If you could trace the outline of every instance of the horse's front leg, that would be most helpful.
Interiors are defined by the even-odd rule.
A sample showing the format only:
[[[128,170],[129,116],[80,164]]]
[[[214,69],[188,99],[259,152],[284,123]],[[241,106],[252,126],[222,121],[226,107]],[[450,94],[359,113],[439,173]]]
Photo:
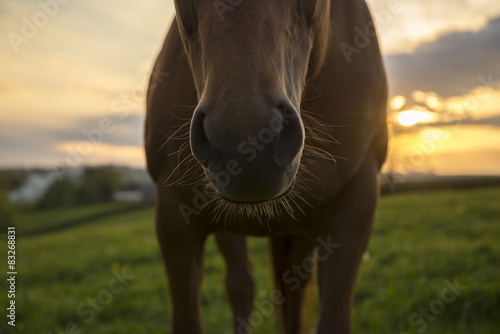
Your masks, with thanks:
[[[274,237],[271,241],[275,281],[278,289],[281,290],[283,303],[282,308],[282,319],[278,319],[280,325],[286,334],[295,334],[301,332],[301,325],[302,304],[306,286],[311,277],[311,272],[314,265],[314,241],[309,236],[299,234],[282,237]]]
[[[186,224],[178,214],[176,206],[162,205],[157,205],[156,220],[156,229],[168,277],[169,291],[173,309],[173,334],[202,334],[203,330],[200,318],[200,294],[203,271],[203,248],[208,231],[201,228],[199,224]],[[169,203],[161,200],[161,193],[157,199],[158,203]]]
[[[253,309],[254,283],[250,261],[248,259],[246,239],[245,236],[228,233],[219,232],[214,234],[219,249],[225,259],[227,271],[226,276],[226,289],[233,313],[234,319],[234,331],[237,333],[242,331],[242,326],[248,322],[249,316]]]
[[[349,183],[343,190],[333,206],[325,211],[323,219],[328,220],[329,228],[328,232],[320,237],[320,246],[318,250],[318,282],[321,308],[320,321],[317,334],[348,334],[351,330],[351,313],[358,270],[372,230],[379,189],[378,184],[378,172],[375,164],[367,163],[362,169]]]

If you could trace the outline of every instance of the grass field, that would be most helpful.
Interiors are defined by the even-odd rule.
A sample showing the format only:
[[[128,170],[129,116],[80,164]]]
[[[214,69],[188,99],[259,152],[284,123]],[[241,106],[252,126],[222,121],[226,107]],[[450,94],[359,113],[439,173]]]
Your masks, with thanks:
[[[500,333],[500,188],[482,188],[463,191],[449,190],[391,195],[382,199],[373,236],[362,268],[357,290],[353,323],[353,333]],[[168,298],[168,288],[153,227],[153,207],[146,207],[135,211],[118,214],[55,232],[17,238],[16,329],[6,325],[7,286],[4,278],[0,284],[1,333],[135,333],[169,333],[171,309]],[[207,244],[202,302],[206,334],[230,332],[230,314],[223,286],[224,268],[211,237]],[[251,252],[257,284],[258,300],[263,298],[272,289],[266,239],[251,238]],[[93,207],[74,211],[47,211],[40,215],[31,213],[22,215],[18,227],[20,231],[49,226],[69,218],[73,219],[103,210]],[[254,333],[276,334],[273,316],[265,316],[263,324],[254,329]],[[0,250],[4,257],[0,270],[6,272],[7,243],[1,239]],[[456,292],[442,295],[445,288],[453,283],[461,285]],[[315,309],[309,307],[308,316],[314,321]],[[114,278],[122,274],[122,284]]]

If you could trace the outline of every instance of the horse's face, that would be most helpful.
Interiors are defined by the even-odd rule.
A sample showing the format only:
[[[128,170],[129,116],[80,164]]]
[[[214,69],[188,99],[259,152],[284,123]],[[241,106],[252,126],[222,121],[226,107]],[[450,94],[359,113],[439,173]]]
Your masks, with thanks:
[[[324,52],[329,9],[329,2],[325,0],[283,0],[279,1],[233,0],[212,1],[194,0],[177,0],[176,4],[178,25],[191,66],[198,96],[199,103],[193,115],[190,132],[190,145],[195,158],[203,165],[209,180],[223,198],[234,203],[254,203],[270,201],[286,194],[292,189],[301,158],[304,142],[304,127],[299,113],[302,93],[306,77],[314,74],[320,66]]]

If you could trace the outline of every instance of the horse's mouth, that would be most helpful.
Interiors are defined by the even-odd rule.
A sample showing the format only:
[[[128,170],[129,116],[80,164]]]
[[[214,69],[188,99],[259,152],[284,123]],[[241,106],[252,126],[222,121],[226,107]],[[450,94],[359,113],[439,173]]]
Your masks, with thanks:
[[[266,199],[253,201],[237,201],[224,197],[220,192],[219,194],[220,198],[229,203],[235,204],[238,205],[257,205],[269,202],[272,202],[286,196],[287,195],[292,191],[295,184],[295,178],[291,183],[289,187],[282,193],[276,197],[270,199]]]

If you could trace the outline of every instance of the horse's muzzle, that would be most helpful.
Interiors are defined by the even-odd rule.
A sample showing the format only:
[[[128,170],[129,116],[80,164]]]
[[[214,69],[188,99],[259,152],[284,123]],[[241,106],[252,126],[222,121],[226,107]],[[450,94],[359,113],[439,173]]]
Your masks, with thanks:
[[[219,113],[215,107],[209,108],[200,103],[194,114],[191,125],[190,142],[192,152],[195,157],[203,166],[210,181],[221,196],[228,201],[239,203],[254,203],[274,200],[286,194],[292,189],[297,171],[299,167],[304,141],[304,129],[299,114],[286,98],[281,97],[267,113],[239,109],[232,113]]]

